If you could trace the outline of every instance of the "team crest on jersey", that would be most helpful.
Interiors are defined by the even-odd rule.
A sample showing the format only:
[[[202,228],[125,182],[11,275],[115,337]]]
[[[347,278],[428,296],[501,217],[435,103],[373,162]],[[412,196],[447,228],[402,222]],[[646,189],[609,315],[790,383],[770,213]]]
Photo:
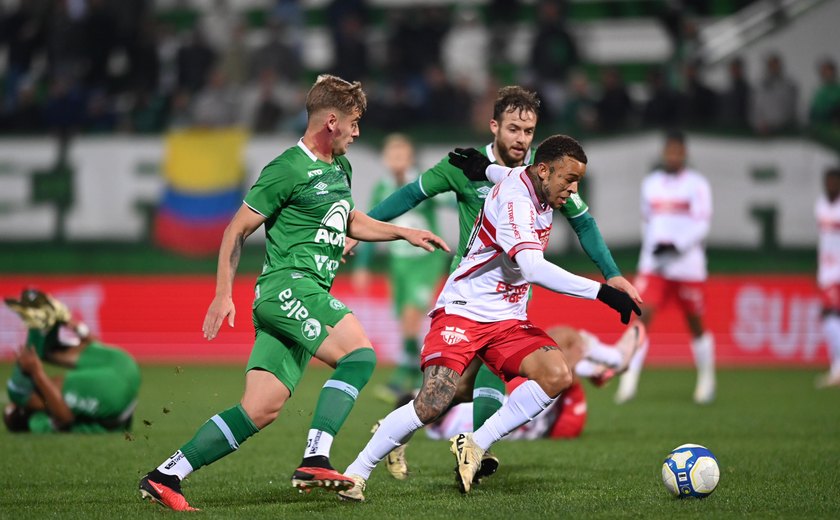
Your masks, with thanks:
[[[301,325],[301,332],[306,339],[310,340],[314,340],[320,335],[321,331],[321,325],[319,321],[313,318],[307,318]]]
[[[346,306],[340,301],[336,299],[332,299],[329,304],[332,309],[337,310],[341,310],[345,308]]]
[[[444,329],[441,333],[442,338],[447,344],[452,345],[464,341],[469,342],[469,340],[465,333],[465,330],[457,327],[451,326],[445,326]]]

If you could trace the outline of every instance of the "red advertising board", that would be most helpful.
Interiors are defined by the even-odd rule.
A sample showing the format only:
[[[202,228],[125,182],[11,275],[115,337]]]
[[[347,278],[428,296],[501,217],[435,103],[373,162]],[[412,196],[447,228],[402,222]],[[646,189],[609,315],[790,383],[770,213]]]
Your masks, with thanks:
[[[250,311],[254,278],[240,277],[233,289],[237,312],[234,329],[225,324],[220,335],[211,343],[203,339],[201,329],[204,314],[214,294],[214,276],[157,276],[7,276],[0,279],[0,295],[16,296],[24,286],[36,286],[53,294],[68,304],[76,317],[86,322],[104,342],[122,346],[142,361],[203,362],[245,362],[253,339]],[[819,321],[820,305],[813,278],[807,276],[758,276],[713,276],[707,286],[707,324],[716,337],[718,363],[723,366],[744,365],[811,365],[828,363]],[[400,335],[390,302],[385,277],[378,277],[368,293],[361,295],[354,293],[347,278],[338,277],[332,293],[352,308],[364,325],[383,363],[392,362],[399,358]],[[623,329],[617,315],[602,304],[558,295],[537,287],[529,309],[532,321],[542,326],[565,324],[586,329],[608,342],[614,341]],[[651,344],[647,362],[652,365],[689,365],[692,361],[684,320],[675,307],[661,310],[650,330]],[[15,347],[23,341],[24,331],[18,318],[4,305],[0,310],[0,358],[12,358]]]

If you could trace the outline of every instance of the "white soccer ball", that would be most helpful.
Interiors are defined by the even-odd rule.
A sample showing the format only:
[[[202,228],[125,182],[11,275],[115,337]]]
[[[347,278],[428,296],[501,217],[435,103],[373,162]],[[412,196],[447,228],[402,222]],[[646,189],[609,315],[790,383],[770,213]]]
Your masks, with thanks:
[[[672,451],[666,458],[662,467],[662,477],[665,487],[673,494],[681,498],[690,497],[705,497],[711,494],[717,486],[720,478],[720,470],[715,456],[706,447],[696,444],[683,444]]]

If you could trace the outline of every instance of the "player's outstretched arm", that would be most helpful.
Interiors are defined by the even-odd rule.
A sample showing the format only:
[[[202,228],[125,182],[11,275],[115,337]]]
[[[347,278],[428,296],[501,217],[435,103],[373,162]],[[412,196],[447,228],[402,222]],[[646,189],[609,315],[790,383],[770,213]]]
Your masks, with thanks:
[[[620,313],[622,322],[628,324],[632,313],[641,314],[641,310],[628,294],[617,289],[571,273],[544,259],[541,249],[534,249],[524,249],[516,253],[515,259],[520,268],[521,274],[528,282],[540,285],[556,292],[589,299],[598,299]]]
[[[403,239],[416,246],[431,252],[438,248],[449,252],[450,250],[446,243],[439,237],[429,231],[398,226],[376,220],[359,211],[353,210],[348,217],[348,236],[357,240],[373,242],[382,241],[389,241]]]
[[[223,233],[217,267],[216,294],[206,314],[202,329],[205,338],[211,340],[216,337],[224,319],[227,318],[230,327],[234,326],[235,308],[232,298],[232,292],[233,282],[240,258],[245,239],[249,236],[265,222],[266,218],[243,203]]]
[[[368,213],[372,219],[388,222],[400,216],[414,208],[428,198],[419,185],[419,182],[416,180],[403,186],[399,189],[374,206]]]

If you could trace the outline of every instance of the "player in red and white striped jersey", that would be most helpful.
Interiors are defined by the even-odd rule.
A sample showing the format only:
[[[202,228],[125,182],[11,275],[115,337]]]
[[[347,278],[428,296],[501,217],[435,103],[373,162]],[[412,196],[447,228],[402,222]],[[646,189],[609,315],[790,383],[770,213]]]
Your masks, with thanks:
[[[821,290],[822,304],[822,321],[825,340],[828,346],[831,363],[829,372],[818,379],[817,387],[840,386],[840,168],[835,167],[827,170],[824,176],[824,194],[819,197],[816,203],[815,212],[819,227],[818,283]]]
[[[452,439],[451,450],[458,460],[459,486],[464,493],[469,491],[485,450],[507,434],[535,417],[572,383],[572,372],[563,353],[549,336],[527,319],[526,307],[529,284],[535,283],[557,292],[590,299],[598,299],[620,312],[624,323],[629,322],[632,312],[641,312],[630,296],[607,285],[574,275],[545,260],[543,253],[550,231],[552,210],[561,207],[577,191],[579,182],[585,173],[587,158],[577,141],[567,136],[553,136],[542,142],[536,152],[534,164],[517,168],[490,192],[476,222],[466,254],[457,268],[449,277],[433,312],[430,330],[425,339],[421,359],[424,381],[418,396],[383,419],[370,441],[345,472],[356,483],[352,489],[338,493],[342,498],[363,501],[366,481],[374,468],[390,451],[406,442],[416,430],[436,420],[452,403],[458,389],[472,389],[472,382],[481,360],[495,373],[507,381],[519,376],[528,379],[511,393],[506,404],[473,433],[462,433]]]
[[[692,337],[691,346],[698,374],[694,395],[695,403],[706,404],[714,400],[715,386],[714,337],[703,325],[704,301],[704,287],[707,277],[705,239],[709,230],[712,211],[712,197],[709,183],[701,173],[686,167],[687,152],[684,135],[680,132],[670,132],[665,139],[662,168],[654,171],[644,180],[641,190],[642,238],[638,277],[635,282],[645,302],[641,319],[647,326],[652,321],[657,311],[672,299],[681,306]],[[627,372],[622,376],[615,400],[620,403],[632,399],[636,393],[640,373],[648,345],[647,341],[636,354]]]

